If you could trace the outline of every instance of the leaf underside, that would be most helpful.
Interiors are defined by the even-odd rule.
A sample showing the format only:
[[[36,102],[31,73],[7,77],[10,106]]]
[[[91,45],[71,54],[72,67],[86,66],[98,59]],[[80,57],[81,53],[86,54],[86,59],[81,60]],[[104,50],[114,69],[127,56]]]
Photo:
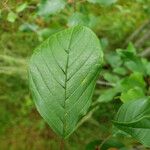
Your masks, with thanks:
[[[143,99],[132,101],[126,103],[122,105],[118,113],[114,122],[114,125],[118,128],[124,131],[129,134],[135,138],[144,145],[148,147],[150,147],[150,99],[148,98],[143,98]]]
[[[37,109],[41,115],[55,132],[64,138],[66,138],[74,131],[77,124],[79,120],[86,112],[91,104],[91,100],[96,81],[101,69],[102,61],[102,52],[98,38],[96,36],[89,28],[81,26],[75,26],[77,27],[70,28],[57,33],[53,35],[49,38],[41,45],[37,49],[32,56],[29,63],[29,79],[30,87],[34,101],[36,105]]]

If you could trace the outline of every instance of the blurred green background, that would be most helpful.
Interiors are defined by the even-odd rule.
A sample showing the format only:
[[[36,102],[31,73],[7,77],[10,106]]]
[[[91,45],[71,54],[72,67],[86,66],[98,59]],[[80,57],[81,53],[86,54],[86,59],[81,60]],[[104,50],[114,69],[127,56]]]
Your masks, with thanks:
[[[28,86],[27,73],[27,62],[34,50],[41,42],[52,34],[66,28],[79,24],[87,26],[91,28],[96,33],[100,40],[105,56],[105,60],[103,69],[97,84],[93,98],[93,104],[89,111],[87,118],[83,119],[79,127],[66,142],[66,150],[98,150],[96,145],[100,145],[101,140],[106,140],[105,145],[101,150],[131,150],[145,150],[145,148],[126,134],[114,128],[111,121],[116,113],[122,102],[139,97],[150,95],[150,64],[149,60],[150,56],[150,0],[63,0],[0,0],[0,150],[59,150],[59,146],[60,140],[40,116],[36,109],[31,97]],[[128,58],[124,51],[132,52],[132,57]]]

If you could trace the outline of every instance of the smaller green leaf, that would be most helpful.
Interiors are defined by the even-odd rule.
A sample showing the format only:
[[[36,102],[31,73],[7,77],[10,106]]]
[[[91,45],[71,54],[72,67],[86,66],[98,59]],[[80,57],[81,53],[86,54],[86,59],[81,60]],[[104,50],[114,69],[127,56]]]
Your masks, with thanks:
[[[89,19],[88,27],[93,28],[97,25],[98,21],[98,17],[92,14],[90,14],[88,15]]]
[[[108,39],[106,38],[101,38],[100,40],[102,47],[104,50],[108,47],[109,43]]]
[[[125,103],[126,102],[133,100],[135,100],[145,97],[145,93],[142,91],[144,90],[139,87],[135,87],[132,89],[130,89],[126,92],[122,92],[121,95],[120,99]]]
[[[45,28],[43,29],[37,31],[37,32],[39,36],[40,37],[38,37],[40,41],[42,41],[47,38],[51,35],[57,32],[58,30],[59,29]]]
[[[17,20],[17,15],[13,12],[9,12],[7,18],[8,21],[12,23],[15,22],[16,18]]]
[[[73,13],[70,17],[69,17],[67,25],[70,27],[77,25],[83,25],[87,26],[91,28],[94,28],[96,26],[97,22],[97,17],[92,14],[87,14],[88,12],[85,14],[78,12]]]
[[[113,72],[119,75],[126,75],[127,74],[127,70],[123,67],[117,67],[113,69]]]
[[[118,54],[117,56],[115,52],[111,52],[113,53],[106,54],[106,59],[108,63],[109,63],[112,68],[120,67],[121,66],[123,62],[120,56]]]
[[[37,31],[37,30],[39,27],[35,24],[23,23],[25,24],[22,24],[19,28],[20,31],[26,32],[33,31]]]
[[[128,48],[127,46],[127,50],[134,54],[136,54],[136,49],[132,43],[129,43]]]
[[[144,74],[145,76],[146,72],[146,69],[144,65],[141,61],[140,59],[136,61],[126,61],[125,64],[126,67],[133,72],[139,72]]]
[[[16,12],[19,13],[23,11],[27,8],[28,5],[26,1],[25,3],[24,3],[20,5],[16,8]]]
[[[104,76],[103,74],[105,80],[112,83],[117,83],[119,81],[119,77],[118,76],[111,73],[107,73],[109,72],[105,73],[104,72]]]
[[[130,101],[122,105],[117,114],[114,123],[114,125],[121,130],[129,134],[140,142],[147,147],[150,147],[150,111],[150,101],[149,97],[145,97],[145,98],[134,101]]]
[[[142,60],[136,53],[136,48],[135,50],[132,44],[130,44],[127,49],[123,50],[122,49],[118,49],[117,52],[124,61],[124,65],[131,71],[134,72],[139,72],[145,75],[146,74],[146,70],[145,65]]]
[[[99,96],[99,97],[97,101],[100,102],[108,102],[112,101],[115,96],[119,93],[119,89],[115,88],[111,88],[106,90]]]
[[[117,53],[118,53],[120,57],[127,61],[128,60],[136,61],[137,58],[134,53],[130,50],[124,49],[126,50],[122,49],[117,49]]]
[[[46,16],[60,12],[61,10],[65,8],[66,2],[63,0],[44,0],[46,1],[42,1],[39,6],[39,9],[38,14],[42,16]]]
[[[143,75],[140,73],[136,73],[136,72],[130,75],[130,76],[125,78],[121,81],[122,91],[128,91],[129,89],[133,89],[135,87],[139,87],[145,91],[146,85],[145,81],[144,80]]]
[[[87,25],[89,21],[89,20],[88,16],[83,14],[79,12],[76,12],[74,13],[69,17],[68,22],[68,26],[73,27],[71,26],[80,25]]]

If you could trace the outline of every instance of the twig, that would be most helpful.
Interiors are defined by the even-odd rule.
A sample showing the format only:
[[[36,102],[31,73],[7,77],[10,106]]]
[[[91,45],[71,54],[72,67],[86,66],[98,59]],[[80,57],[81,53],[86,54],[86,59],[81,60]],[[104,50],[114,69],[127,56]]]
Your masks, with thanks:
[[[150,47],[147,48],[138,55],[141,57],[149,57],[150,55]]]
[[[29,5],[31,6],[27,6],[27,8],[35,10],[36,9],[38,8],[35,6]]]
[[[7,5],[8,1],[9,0],[7,0],[2,3],[3,5]]]
[[[135,42],[135,47],[139,48],[142,47],[146,40],[148,40],[150,37],[150,29],[149,31],[145,33],[142,37]]]
[[[16,58],[6,55],[1,55],[0,53],[0,60],[3,60],[5,62],[14,63],[20,65],[26,65],[26,60],[21,58]]]
[[[111,135],[109,135],[106,139],[105,138],[101,144],[100,143],[99,150],[101,150],[102,146],[113,136]]]
[[[115,83],[106,82],[104,81],[99,80],[98,79],[97,84],[105,86],[108,86],[115,87]]]
[[[60,150],[65,150],[65,142],[63,138],[61,138],[60,141]]]
[[[90,111],[87,113],[87,115],[82,118],[79,123],[78,123],[76,128],[80,127],[81,125],[89,119],[90,119],[93,114],[99,107],[100,106],[97,106],[95,107]]]
[[[10,75],[15,74],[15,73],[20,74],[22,79],[26,79],[27,77],[27,69],[25,68],[20,67],[16,67],[10,66],[12,67],[0,67],[0,74]]]
[[[0,60],[4,65],[0,67],[0,74],[13,75],[11,74],[19,73],[24,80],[27,76],[27,64],[25,59],[17,58],[12,57],[7,55],[0,55]]]
[[[150,24],[150,20],[147,21],[143,24],[130,35],[127,39],[124,45],[124,47],[131,41],[135,39],[143,30],[145,28]]]
[[[76,12],[76,0],[74,0],[73,3],[74,12]]]

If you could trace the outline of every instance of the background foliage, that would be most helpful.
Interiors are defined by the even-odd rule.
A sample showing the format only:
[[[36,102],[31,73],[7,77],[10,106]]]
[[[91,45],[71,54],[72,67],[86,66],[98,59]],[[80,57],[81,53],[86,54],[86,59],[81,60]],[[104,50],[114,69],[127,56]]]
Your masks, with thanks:
[[[58,149],[59,138],[53,133],[37,112],[29,93],[26,68],[28,60],[36,46],[52,34],[65,28],[79,24],[90,27],[98,36],[102,45],[105,55],[105,60],[102,72],[97,84],[93,98],[93,104],[89,111],[88,115],[83,119],[77,131],[71,136],[66,145],[66,149],[76,150],[80,149],[95,150],[97,145],[103,145],[101,149],[106,149],[114,147],[117,149],[146,149],[128,135],[113,127],[111,122],[122,103],[133,100],[147,97],[150,93],[150,44],[150,4],[149,0],[92,0],[44,0],[40,1],[36,0],[1,0],[0,3],[0,105],[0,149],[7,150],[9,149],[14,150],[53,150]]]

